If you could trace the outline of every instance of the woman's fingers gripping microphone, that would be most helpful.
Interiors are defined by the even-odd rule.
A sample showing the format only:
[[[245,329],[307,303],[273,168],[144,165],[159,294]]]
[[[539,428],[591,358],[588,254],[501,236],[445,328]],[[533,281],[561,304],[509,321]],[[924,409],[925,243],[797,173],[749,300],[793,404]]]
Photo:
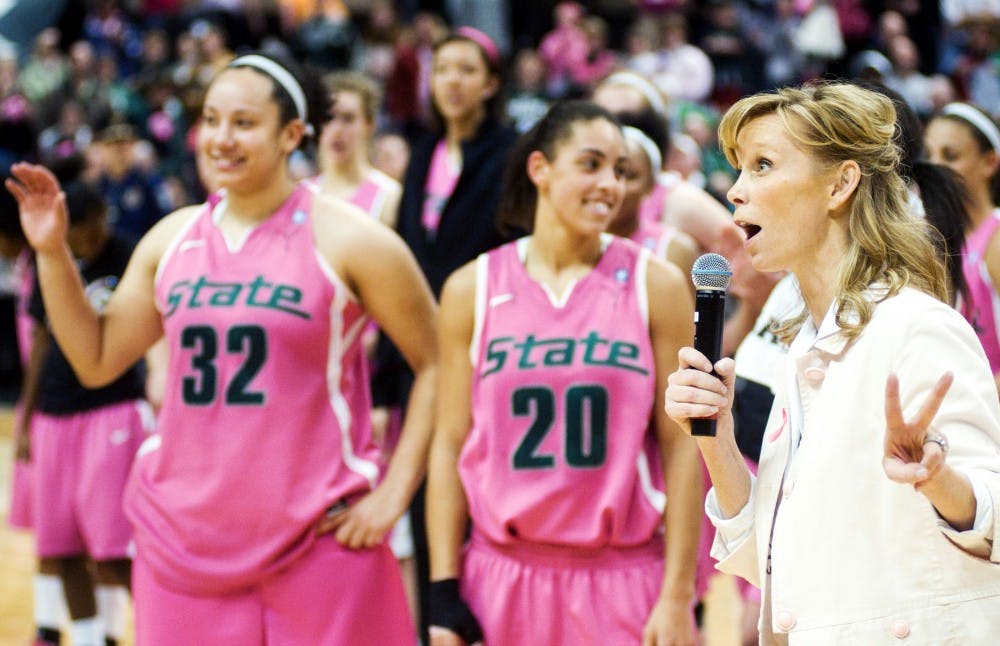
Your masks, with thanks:
[[[704,355],[692,348],[682,348],[679,353],[679,369],[668,377],[668,385],[665,395],[665,408],[669,417],[683,426],[690,419],[711,417],[730,406],[731,400],[730,392],[733,376],[733,361],[727,358],[720,360],[715,367],[719,377],[712,373],[713,366]],[[723,381],[729,381],[730,387]]]

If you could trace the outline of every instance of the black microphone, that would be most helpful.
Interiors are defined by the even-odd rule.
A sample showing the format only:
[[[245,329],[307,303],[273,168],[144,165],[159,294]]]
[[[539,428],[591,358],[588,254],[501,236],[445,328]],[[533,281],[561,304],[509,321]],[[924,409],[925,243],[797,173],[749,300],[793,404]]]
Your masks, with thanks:
[[[695,326],[694,347],[708,358],[713,365],[720,359],[724,322],[724,314],[726,293],[732,274],[730,266],[725,257],[715,253],[708,253],[699,257],[695,262],[691,271],[692,280],[696,288],[696,297],[694,318]],[[705,418],[691,419],[691,433],[696,436],[716,436],[716,418]]]

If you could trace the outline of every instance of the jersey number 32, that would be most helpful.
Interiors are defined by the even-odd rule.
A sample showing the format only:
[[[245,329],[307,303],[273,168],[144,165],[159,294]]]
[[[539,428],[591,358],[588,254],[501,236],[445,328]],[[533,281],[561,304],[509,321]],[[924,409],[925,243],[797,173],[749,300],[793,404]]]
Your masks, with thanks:
[[[264,329],[256,325],[237,325],[228,329],[225,334],[225,351],[230,354],[240,354],[244,357],[242,363],[225,388],[225,404],[230,405],[262,405],[265,401],[265,393],[251,390],[249,386],[267,359],[267,337]],[[184,328],[181,333],[181,348],[197,350],[192,359],[192,367],[198,374],[182,377],[182,396],[185,404],[202,406],[215,402],[219,385],[217,362],[219,347],[218,333],[213,327],[197,325]]]

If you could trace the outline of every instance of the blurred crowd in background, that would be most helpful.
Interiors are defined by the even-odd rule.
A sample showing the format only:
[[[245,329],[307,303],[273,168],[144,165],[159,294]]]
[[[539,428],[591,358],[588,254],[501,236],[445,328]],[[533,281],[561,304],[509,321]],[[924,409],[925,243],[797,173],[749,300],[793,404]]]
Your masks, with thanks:
[[[953,100],[968,100],[1000,117],[1000,0],[887,0],[878,3],[853,0],[601,0],[558,2],[551,0],[88,0],[48,3],[7,0],[0,8],[0,97],[0,173],[16,160],[33,159],[52,166],[69,165],[99,186],[111,208],[110,219],[117,230],[136,239],[167,212],[205,197],[192,156],[200,100],[211,77],[243,49],[284,50],[324,71],[354,69],[378,81],[384,91],[372,161],[399,178],[407,165],[407,139],[433,118],[428,107],[428,80],[432,44],[452,26],[471,25],[492,36],[506,60],[505,112],[520,131],[529,128],[555,99],[585,96],[596,83],[614,70],[629,68],[649,78],[666,96],[673,138],[667,166],[721,199],[735,175],[715,145],[716,119],[733,101],[748,94],[824,76],[848,76],[878,80],[901,94],[922,117]],[[305,155],[294,161],[301,177],[314,173],[314,162]]]

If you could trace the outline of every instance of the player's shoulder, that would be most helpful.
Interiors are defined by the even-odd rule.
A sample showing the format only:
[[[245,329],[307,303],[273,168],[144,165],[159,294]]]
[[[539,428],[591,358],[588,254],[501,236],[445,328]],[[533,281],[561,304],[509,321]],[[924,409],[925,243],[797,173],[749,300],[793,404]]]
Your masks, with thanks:
[[[160,219],[140,240],[136,247],[135,253],[147,256],[157,261],[166,251],[173,240],[197,218],[201,215],[206,208],[206,204],[199,204],[182,207]]]
[[[659,257],[646,249],[642,249],[641,254],[646,257],[646,281],[650,290],[687,288],[687,279],[681,269],[675,264],[665,258]]]
[[[352,235],[372,229],[373,220],[364,210],[346,199],[321,191],[314,190],[312,194],[311,212],[315,228],[320,232],[325,234],[330,230],[334,230],[343,235]]]
[[[475,296],[478,281],[479,267],[483,261],[478,257],[467,262],[450,274],[446,280],[442,289],[442,301],[461,302],[466,301],[471,303]]]
[[[368,174],[368,179],[384,191],[391,192],[402,192],[402,186],[400,182],[379,169],[373,167]]]

